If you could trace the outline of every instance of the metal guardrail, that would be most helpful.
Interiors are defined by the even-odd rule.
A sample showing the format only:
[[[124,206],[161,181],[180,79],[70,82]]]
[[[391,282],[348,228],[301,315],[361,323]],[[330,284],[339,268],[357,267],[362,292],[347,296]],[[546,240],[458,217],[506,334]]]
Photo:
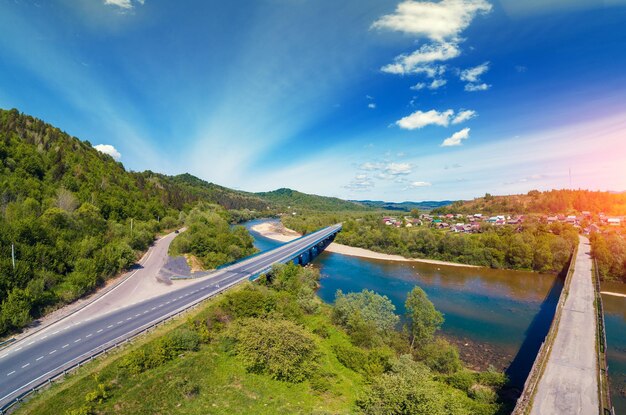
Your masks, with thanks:
[[[12,400],[0,408],[0,415],[4,415],[13,407],[35,392],[70,372],[79,368],[84,364],[89,362],[101,355],[123,344],[125,344],[136,337],[196,307],[202,302],[209,298],[219,295],[231,287],[246,281],[247,279],[235,281],[219,288],[219,290],[208,294],[163,316],[152,322],[148,323],[112,340],[85,353],[44,374],[18,389],[10,393],[9,395],[16,393]],[[289,255],[288,257],[292,258],[299,255],[306,250],[302,250],[295,255]],[[335,234],[341,230],[340,226],[337,231],[321,239],[322,240]],[[284,262],[289,262],[289,258]],[[314,243],[318,244],[320,240]]]
[[[595,304],[597,320],[596,346],[598,362],[598,373],[597,371],[599,389],[600,415],[615,415],[615,411],[611,401],[610,388],[610,384],[608,374],[608,366],[606,350],[607,343],[603,307],[603,301],[601,296],[600,277],[596,259],[593,262],[594,278]]]
[[[522,393],[518,399],[511,415],[525,415],[529,413],[535,393],[549,357],[558,329],[564,305],[568,295],[571,281],[575,267],[575,263],[579,245],[577,245],[571,255],[568,270],[562,290],[559,297],[554,317],[549,329],[548,333],[541,345],[536,358],[525,382]]]

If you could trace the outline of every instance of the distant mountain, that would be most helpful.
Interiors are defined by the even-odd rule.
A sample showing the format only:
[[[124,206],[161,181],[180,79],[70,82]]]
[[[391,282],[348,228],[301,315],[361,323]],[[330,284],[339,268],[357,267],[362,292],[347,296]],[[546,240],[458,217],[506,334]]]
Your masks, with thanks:
[[[548,214],[553,213],[574,214],[586,211],[596,214],[601,212],[610,215],[626,215],[626,193],[592,191],[586,190],[574,190],[562,189],[541,192],[536,190],[530,191],[526,194],[496,196],[489,194],[482,197],[467,201],[458,201],[446,206],[436,209],[435,213],[453,213],[472,214],[476,213],[495,214],[527,214],[531,213],[538,214]]]
[[[433,201],[411,202],[407,201],[398,203],[391,202],[363,200],[361,201],[352,201],[355,203],[378,209],[403,211],[408,212],[414,209],[426,211],[447,206],[454,202],[448,200],[442,201]]]
[[[274,190],[275,191],[255,193],[255,195],[284,209],[288,207],[292,209],[327,211],[344,211],[367,210],[368,207],[357,202],[348,201],[337,198],[314,195],[308,194],[285,188]]]

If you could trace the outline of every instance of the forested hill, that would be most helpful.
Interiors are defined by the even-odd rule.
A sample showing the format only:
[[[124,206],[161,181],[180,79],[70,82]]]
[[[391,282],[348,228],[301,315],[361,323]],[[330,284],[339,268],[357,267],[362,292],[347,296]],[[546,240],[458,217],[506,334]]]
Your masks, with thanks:
[[[610,215],[626,215],[626,192],[622,193],[605,192],[582,190],[554,190],[543,192],[533,190],[526,194],[503,196],[495,196],[487,194],[483,197],[468,201],[458,201],[448,206],[442,207],[434,210],[435,213],[457,213],[472,214],[476,213],[497,214],[513,213],[518,214],[538,213],[542,214],[559,213],[579,213],[583,211],[588,211],[594,214],[603,213]]]
[[[345,211],[366,210],[369,208],[359,203],[344,200],[337,198],[314,195],[299,192],[291,189],[282,188],[275,191],[256,193],[256,195],[283,208],[289,207],[295,210],[300,209],[326,211]]]
[[[133,264],[140,252],[147,248],[157,232],[179,226],[182,222],[181,210],[187,211],[199,201],[219,204],[228,209],[254,209],[258,211],[267,209],[269,203],[254,195],[232,190],[206,182],[189,175],[171,177],[149,171],[140,173],[126,171],[122,164],[94,149],[89,142],[83,142],[42,121],[13,110],[0,110],[0,335],[23,326],[46,310],[71,301],[92,290],[95,286]],[[243,210],[226,214],[230,219],[244,217],[250,213]],[[12,260],[12,244],[15,252],[15,265]]]

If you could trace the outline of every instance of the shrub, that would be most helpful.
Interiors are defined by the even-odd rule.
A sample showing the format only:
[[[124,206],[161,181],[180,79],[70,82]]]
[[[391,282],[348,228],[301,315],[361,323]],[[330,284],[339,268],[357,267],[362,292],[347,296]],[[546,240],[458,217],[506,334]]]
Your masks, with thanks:
[[[439,338],[435,340],[435,341],[424,346],[419,350],[417,354],[424,362],[428,367],[437,372],[444,374],[451,374],[461,369],[463,367],[459,357],[458,351],[454,346],[449,344],[446,340]]]
[[[249,318],[243,320],[232,326],[225,337],[234,339],[234,351],[243,361],[246,367],[250,372],[267,374],[274,379],[296,383],[307,379],[313,372],[319,353],[313,337],[301,327],[287,320]]]
[[[459,371],[451,375],[446,378],[447,383],[453,387],[468,393],[472,387],[476,382],[475,376],[470,372],[466,370],[462,370],[464,371]]]

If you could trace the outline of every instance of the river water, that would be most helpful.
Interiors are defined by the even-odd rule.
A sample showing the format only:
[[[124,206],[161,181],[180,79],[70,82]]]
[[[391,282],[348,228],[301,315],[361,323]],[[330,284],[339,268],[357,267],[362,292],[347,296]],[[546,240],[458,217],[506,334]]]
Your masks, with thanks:
[[[605,321],[607,341],[607,356],[612,399],[616,414],[626,414],[626,297],[621,297],[603,294],[602,296],[604,308]],[[606,291],[626,294],[626,285],[618,283],[602,283],[601,290]]]
[[[563,282],[557,276],[516,271],[446,266],[417,263],[405,263],[359,258],[324,252],[312,262],[322,273],[321,286],[317,294],[326,302],[333,302],[336,291],[353,292],[369,289],[386,296],[395,304],[398,315],[404,313],[404,303],[407,293],[418,284],[427,294],[438,310],[444,314],[445,320],[441,333],[458,347],[462,358],[468,365],[477,369],[485,369],[490,365],[507,372],[514,386],[521,389],[543,339],[550,326]],[[618,388],[623,388],[626,377],[626,298],[603,296],[604,300],[609,351],[609,369],[617,414],[626,413],[623,399],[619,399]],[[281,244],[252,231],[257,249],[266,250]],[[244,225],[249,229],[260,221],[252,221]]]

